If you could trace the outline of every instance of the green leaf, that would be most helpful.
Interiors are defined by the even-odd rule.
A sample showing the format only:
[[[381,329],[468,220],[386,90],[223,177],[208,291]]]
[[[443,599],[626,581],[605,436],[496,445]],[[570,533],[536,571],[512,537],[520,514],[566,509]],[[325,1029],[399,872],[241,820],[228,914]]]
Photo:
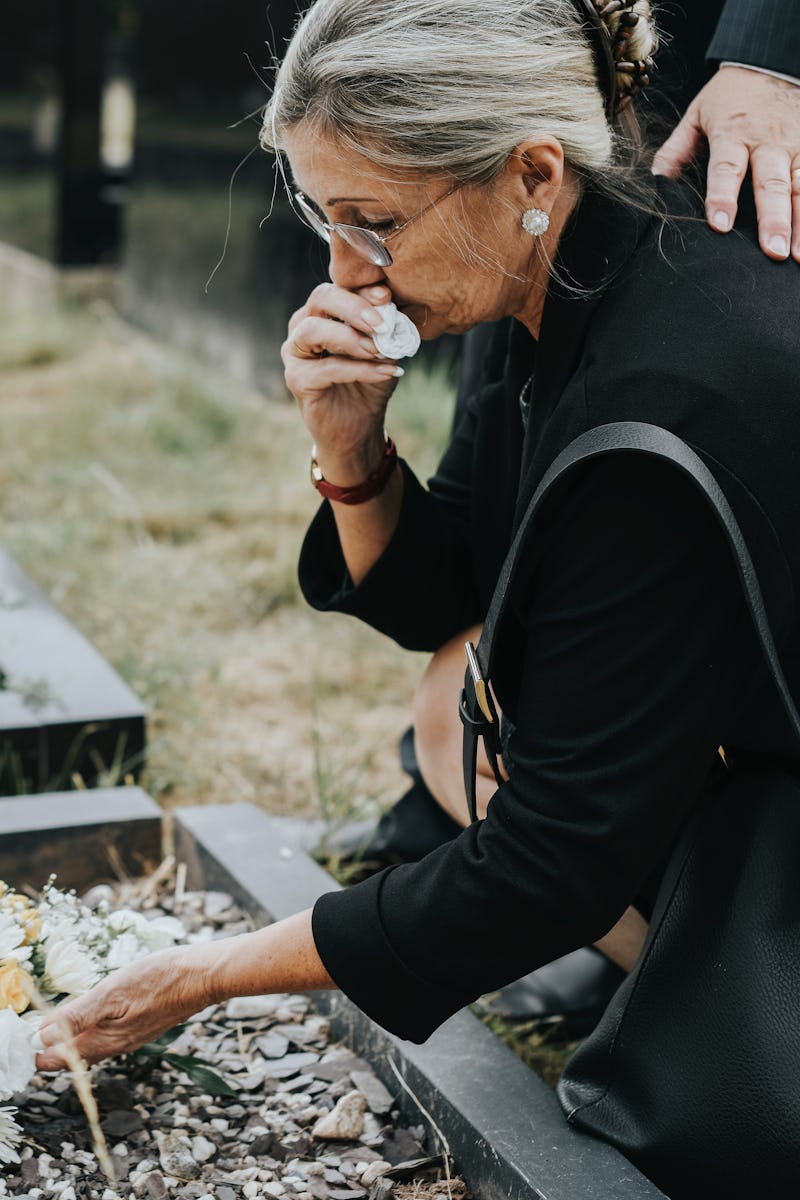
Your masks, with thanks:
[[[164,1048],[154,1043],[147,1043],[138,1048],[134,1051],[132,1051],[130,1057],[137,1058],[161,1058],[164,1052]]]
[[[174,1027],[166,1031],[152,1042],[147,1044],[159,1047],[164,1047],[168,1046],[178,1039],[185,1031],[188,1027],[188,1022]]]
[[[202,1087],[204,1091],[212,1095],[221,1095],[236,1096],[239,1092],[199,1058],[166,1052],[162,1054],[163,1060],[186,1074],[191,1081]]]

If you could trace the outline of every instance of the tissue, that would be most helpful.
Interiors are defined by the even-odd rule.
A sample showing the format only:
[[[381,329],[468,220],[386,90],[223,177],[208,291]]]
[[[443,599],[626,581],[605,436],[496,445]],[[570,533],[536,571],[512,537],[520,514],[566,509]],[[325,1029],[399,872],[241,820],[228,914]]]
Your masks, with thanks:
[[[421,344],[420,334],[411,320],[397,309],[394,303],[376,306],[376,311],[383,317],[383,323],[373,332],[373,340],[379,352],[387,358],[396,359],[415,355]]]

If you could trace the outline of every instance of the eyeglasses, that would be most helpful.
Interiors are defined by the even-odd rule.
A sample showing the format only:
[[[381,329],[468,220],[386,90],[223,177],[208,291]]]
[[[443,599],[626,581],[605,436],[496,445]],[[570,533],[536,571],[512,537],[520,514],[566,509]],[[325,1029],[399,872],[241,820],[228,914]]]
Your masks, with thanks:
[[[303,218],[313,231],[329,245],[331,241],[331,235],[335,232],[355,251],[363,258],[377,266],[386,267],[393,265],[393,257],[384,243],[415,222],[451,195],[465,185],[461,181],[446,193],[401,224],[396,226],[387,234],[382,235],[369,228],[335,222],[328,224],[301,192],[295,192],[294,197]]]

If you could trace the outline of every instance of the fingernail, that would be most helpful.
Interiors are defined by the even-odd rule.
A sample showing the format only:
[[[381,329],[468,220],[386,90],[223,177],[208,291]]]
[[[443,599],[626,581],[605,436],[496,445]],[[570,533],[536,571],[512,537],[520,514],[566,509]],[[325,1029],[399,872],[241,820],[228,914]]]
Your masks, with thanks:
[[[768,248],[777,255],[784,257],[788,256],[789,249],[787,240],[781,236],[775,236],[768,242]]]
[[[371,326],[376,328],[382,324],[384,319],[382,315],[376,312],[373,308],[363,310],[361,315],[363,320]]]
[[[367,292],[367,296],[371,299],[377,300],[379,301],[384,299],[388,292],[388,289],[381,287],[376,287],[371,289]]]
[[[380,367],[380,373],[390,378],[393,377],[402,377],[405,373],[404,369],[398,365],[390,366],[388,364]]]
[[[721,232],[728,232],[731,228],[731,220],[729,215],[726,211],[719,210],[713,214],[712,222],[715,228]]]
[[[363,351],[373,356],[378,356],[379,352],[374,342],[370,339],[365,337],[360,339],[359,343]]]

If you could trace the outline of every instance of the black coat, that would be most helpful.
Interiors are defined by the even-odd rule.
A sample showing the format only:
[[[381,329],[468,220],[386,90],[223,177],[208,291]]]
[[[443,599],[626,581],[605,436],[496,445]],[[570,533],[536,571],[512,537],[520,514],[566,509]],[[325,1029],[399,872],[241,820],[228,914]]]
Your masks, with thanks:
[[[762,672],[735,572],[717,526],[691,487],[671,467],[627,458],[590,465],[548,504],[515,592],[512,617],[504,628],[497,681],[498,698],[517,728],[505,751],[510,780],[493,797],[486,818],[416,865],[403,866],[317,902],[313,924],[317,948],[333,979],[372,1017],[401,1036],[421,1041],[454,1010],[538,966],[604,934],[648,884],[710,777],[720,743],[732,754],[748,749],[800,758]],[[791,687],[800,697],[800,634],[794,595],[800,586],[800,270],[795,263],[772,264],[758,249],[752,227],[722,238],[706,227],[701,204],[683,188],[662,180],[660,188],[679,218],[662,232],[656,223],[589,194],[560,244],[559,275],[583,286],[583,296],[554,284],[548,294],[538,347],[519,325],[479,391],[471,397],[431,487],[424,490],[407,467],[401,520],[391,545],[357,589],[347,576],[330,508],[323,504],[306,538],[300,564],[302,588],[313,606],[355,614],[410,648],[433,649],[484,614],[514,525],[547,466],[577,433],[610,420],[638,420],[666,426],[695,446],[719,478],[750,540]],[[533,373],[533,400],[524,439],[518,398]]]

